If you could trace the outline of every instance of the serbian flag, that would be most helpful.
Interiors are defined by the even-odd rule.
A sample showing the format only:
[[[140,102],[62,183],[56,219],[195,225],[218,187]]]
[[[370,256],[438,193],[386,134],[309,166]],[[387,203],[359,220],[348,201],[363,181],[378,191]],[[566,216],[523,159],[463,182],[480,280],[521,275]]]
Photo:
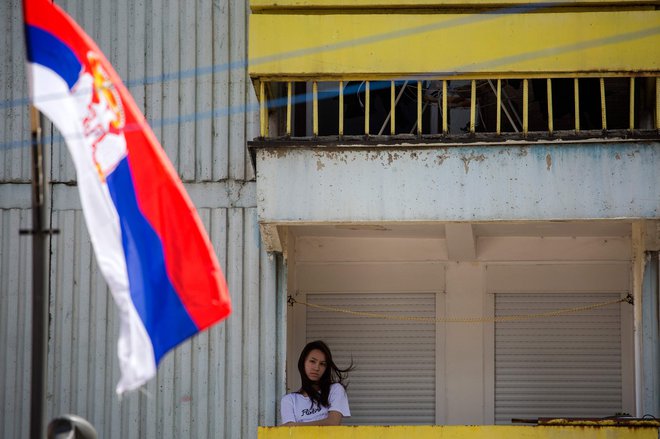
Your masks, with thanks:
[[[52,121],[64,137],[75,164],[82,207],[98,263],[119,309],[120,321],[118,353],[121,376],[116,390],[119,394],[139,387],[155,375],[157,365],[166,353],[181,342],[230,314],[231,306],[225,279],[197,213],[174,169],[129,93],[112,67],[96,45],[70,17],[47,0],[24,0],[24,12],[29,84],[32,103]]]

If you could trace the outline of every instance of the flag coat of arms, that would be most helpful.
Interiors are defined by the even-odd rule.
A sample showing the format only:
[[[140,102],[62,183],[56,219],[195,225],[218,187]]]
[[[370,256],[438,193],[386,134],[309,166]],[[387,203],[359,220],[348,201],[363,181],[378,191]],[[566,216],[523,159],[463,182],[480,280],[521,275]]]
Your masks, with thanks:
[[[31,99],[36,108],[48,117],[63,135],[74,162],[83,212],[99,266],[108,284],[119,311],[120,321],[118,353],[121,376],[117,386],[118,393],[138,388],[155,375],[157,365],[166,353],[181,342],[227,316],[231,309],[227,285],[214,252],[196,211],[174,169],[132,98],[114,70],[96,45],[72,19],[48,0],[24,0],[24,10],[28,75]]]

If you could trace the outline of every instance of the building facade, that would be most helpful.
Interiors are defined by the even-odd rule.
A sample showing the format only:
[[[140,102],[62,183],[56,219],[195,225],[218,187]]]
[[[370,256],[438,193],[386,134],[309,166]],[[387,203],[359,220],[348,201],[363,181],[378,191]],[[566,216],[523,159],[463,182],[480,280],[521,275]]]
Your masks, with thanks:
[[[259,223],[267,250],[283,253],[288,272],[287,389],[297,389],[296,355],[307,341],[319,338],[329,341],[342,365],[356,365],[348,392],[353,412],[348,424],[437,424],[441,425],[506,424],[515,419],[657,414],[658,410],[658,298],[657,257],[659,245],[658,67],[658,12],[652,3],[435,1],[251,1],[249,72],[260,100],[260,136],[249,144],[255,158]]]
[[[226,276],[234,306],[232,317],[172,351],[161,363],[156,380],[119,400],[113,391],[118,379],[116,352],[117,318],[107,288],[97,269],[80,208],[73,166],[59,135],[45,122],[51,227],[60,231],[49,239],[49,333],[47,417],[73,412],[89,420],[103,437],[165,438],[172,437],[255,438],[258,426],[277,426],[279,397],[297,386],[296,358],[306,340],[327,339],[341,366],[354,362],[349,391],[354,424],[509,424],[512,417],[642,415],[658,415],[658,269],[660,192],[658,142],[658,15],[655,2],[574,2],[555,6],[515,0],[503,3],[414,0],[383,4],[371,0],[211,2],[70,1],[58,2],[98,43],[133,95],[181,177],[206,226]],[[30,227],[30,140],[20,2],[12,0],[0,7],[5,54],[1,59],[0,244],[0,388],[0,435],[25,438],[29,429],[29,404],[31,292],[31,241],[18,230]],[[635,304],[621,301],[630,293]]]

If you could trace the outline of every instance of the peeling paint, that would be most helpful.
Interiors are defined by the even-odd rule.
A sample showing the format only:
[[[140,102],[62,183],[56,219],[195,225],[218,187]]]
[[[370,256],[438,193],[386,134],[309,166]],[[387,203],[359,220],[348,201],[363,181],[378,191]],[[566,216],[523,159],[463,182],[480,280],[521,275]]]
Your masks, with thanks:
[[[387,152],[387,164],[390,165],[396,160],[398,160],[402,157],[397,153]]]
[[[341,162],[348,165],[348,160],[347,155],[344,151],[324,149],[320,151],[315,151],[315,157],[322,160],[329,160],[337,162]]]
[[[272,158],[276,158],[278,159],[285,158],[288,154],[288,150],[280,148],[275,148],[271,149],[265,149],[264,151],[265,153],[264,158],[268,158],[268,156]]]

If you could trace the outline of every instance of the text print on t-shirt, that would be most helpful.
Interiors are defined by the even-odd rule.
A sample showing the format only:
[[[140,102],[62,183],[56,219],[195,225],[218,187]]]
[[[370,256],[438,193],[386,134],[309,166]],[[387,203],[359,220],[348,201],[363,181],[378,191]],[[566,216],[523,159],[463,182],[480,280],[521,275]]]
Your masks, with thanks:
[[[321,407],[319,406],[314,406],[314,405],[309,409],[303,409],[302,412],[302,416],[307,416],[312,415],[316,413],[321,411]]]

